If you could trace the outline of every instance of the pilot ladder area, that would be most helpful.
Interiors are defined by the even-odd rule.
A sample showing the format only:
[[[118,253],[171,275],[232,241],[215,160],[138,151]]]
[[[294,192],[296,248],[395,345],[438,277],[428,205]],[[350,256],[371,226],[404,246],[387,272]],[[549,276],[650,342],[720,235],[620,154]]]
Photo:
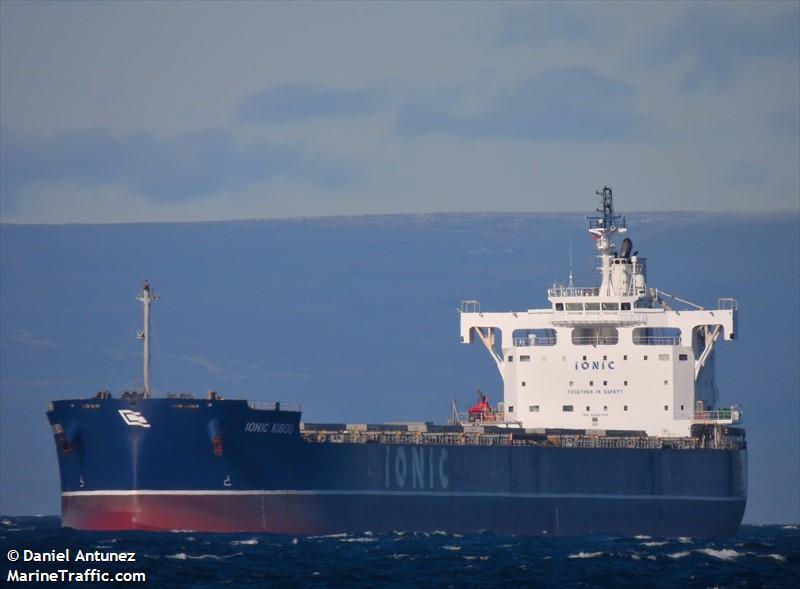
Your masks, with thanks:
[[[673,438],[649,436],[644,432],[633,431],[605,432],[594,430],[537,430],[491,426],[448,426],[428,424],[320,424],[302,423],[301,434],[307,442],[316,443],[443,445],[487,446],[516,446],[576,448],[665,449],[746,449],[745,430],[713,424],[693,426],[692,437]]]

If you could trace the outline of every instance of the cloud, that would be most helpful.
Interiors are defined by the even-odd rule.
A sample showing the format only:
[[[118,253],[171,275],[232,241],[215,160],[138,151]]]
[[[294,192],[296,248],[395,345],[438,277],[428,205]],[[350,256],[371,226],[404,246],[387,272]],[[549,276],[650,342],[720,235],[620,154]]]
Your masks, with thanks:
[[[669,64],[688,57],[693,60],[693,65],[683,78],[682,91],[693,92],[708,86],[726,88],[743,68],[758,58],[784,58],[796,62],[800,52],[798,19],[798,3],[788,3],[789,8],[767,17],[756,14],[749,18],[721,9],[720,5],[700,5],[691,10],[684,18],[671,27],[644,52],[645,60],[653,65]]]
[[[597,37],[597,31],[588,19],[572,11],[567,5],[550,3],[538,3],[513,6],[505,13],[499,33],[500,42],[511,44],[523,43],[521,44],[539,45],[552,39],[563,39],[569,41],[590,41]]]
[[[283,122],[321,118],[364,115],[374,112],[385,106],[386,101],[380,92],[368,89],[341,89],[307,83],[284,84],[263,91],[244,100],[239,108],[239,118],[247,121],[270,122]]]
[[[14,210],[24,189],[33,186],[67,182],[90,186],[121,186],[152,201],[174,202],[199,198],[224,191],[242,189],[256,182],[288,177],[314,183],[324,188],[335,188],[351,182],[351,172],[342,164],[308,156],[295,147],[267,144],[240,147],[227,130],[210,129],[187,132],[172,137],[160,138],[149,132],[131,132],[117,135],[101,128],[72,131],[41,138],[21,134],[3,127],[0,131],[0,191],[3,195],[4,208]]]
[[[500,90],[480,108],[467,113],[458,113],[446,106],[455,103],[453,96],[436,96],[412,99],[399,110],[396,125],[399,132],[415,135],[438,133],[474,138],[500,138],[538,140],[618,140],[632,135],[637,128],[638,120],[633,108],[634,89],[627,84],[604,76],[584,67],[545,70],[512,87]]]

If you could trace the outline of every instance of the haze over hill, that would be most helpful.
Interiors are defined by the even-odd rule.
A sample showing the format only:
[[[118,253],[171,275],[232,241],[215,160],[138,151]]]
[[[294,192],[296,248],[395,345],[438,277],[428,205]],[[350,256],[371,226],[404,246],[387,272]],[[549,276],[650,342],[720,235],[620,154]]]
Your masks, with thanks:
[[[307,421],[352,422],[404,420],[447,420],[451,398],[471,402],[478,387],[495,402],[501,399],[501,380],[483,347],[460,345],[457,308],[462,299],[479,299],[486,310],[522,310],[546,305],[546,286],[566,279],[571,240],[576,284],[596,284],[594,249],[580,214],[446,214],[318,218],[293,220],[169,224],[0,226],[0,270],[0,514],[57,513],[60,506],[54,444],[43,412],[51,399],[135,388],[141,377],[141,349],[134,335],[141,322],[139,305],[134,299],[145,276],[161,296],[154,308],[153,382],[156,393],[188,391],[201,395],[211,388],[232,397],[301,402]],[[717,362],[721,404],[743,404],[750,448],[750,496],[745,522],[799,521],[798,399],[798,215],[640,213],[627,215],[635,250],[649,259],[649,284],[712,308],[720,295],[737,297],[740,308],[740,340],[721,345]]]

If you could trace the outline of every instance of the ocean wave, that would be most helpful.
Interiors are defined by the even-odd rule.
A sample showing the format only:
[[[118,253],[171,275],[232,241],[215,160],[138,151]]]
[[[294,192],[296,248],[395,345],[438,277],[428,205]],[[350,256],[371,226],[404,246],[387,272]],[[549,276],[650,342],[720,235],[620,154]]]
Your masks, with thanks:
[[[581,559],[594,558],[605,555],[605,553],[601,551],[595,552],[584,552],[582,551],[577,553],[568,555],[568,558],[573,559]]]
[[[244,545],[255,545],[259,544],[259,543],[258,539],[254,538],[249,538],[251,539],[241,540],[235,540],[230,542],[231,546]]]
[[[673,559],[677,559],[686,557],[690,555],[690,551],[681,551],[679,552],[678,552],[667,554],[668,557]]]
[[[701,549],[697,549],[696,552],[704,554],[720,560],[724,560],[729,561],[734,559],[743,555],[744,554],[734,550],[730,549],[726,549],[718,550],[711,548],[703,548]]]
[[[351,537],[347,538],[342,538],[338,540],[341,542],[360,542],[364,543],[371,542],[376,542],[377,539],[373,537]]]
[[[308,539],[334,539],[345,538],[350,535],[346,533],[336,533],[334,534],[321,535],[313,536],[309,536]]]
[[[204,559],[222,560],[231,558],[242,555],[244,553],[238,552],[233,554],[227,555],[206,554],[196,555],[191,555],[182,552],[171,555],[166,555],[165,558],[177,560],[206,560]]]

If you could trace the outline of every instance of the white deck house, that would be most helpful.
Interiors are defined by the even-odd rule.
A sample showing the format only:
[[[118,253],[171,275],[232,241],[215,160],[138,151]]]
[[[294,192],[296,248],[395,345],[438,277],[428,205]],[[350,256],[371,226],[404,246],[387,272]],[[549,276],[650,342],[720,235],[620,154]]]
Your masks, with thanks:
[[[606,187],[598,193],[603,202],[597,216],[589,217],[589,229],[596,241],[602,263],[600,287],[560,286],[547,290],[551,308],[502,313],[482,312],[477,301],[461,302],[461,338],[464,343],[482,342],[496,363],[504,383],[504,422],[530,428],[646,431],[650,436],[687,437],[694,423],[739,423],[740,411],[735,407],[719,410],[714,371],[715,344],[721,340],[735,340],[737,333],[737,305],[735,299],[719,299],[716,310],[705,309],[646,286],[646,260],[631,252],[632,240],[625,238],[618,252],[612,236],[626,231],[625,218],[614,214],[611,188]],[[678,311],[665,304],[662,294],[695,308]]]

